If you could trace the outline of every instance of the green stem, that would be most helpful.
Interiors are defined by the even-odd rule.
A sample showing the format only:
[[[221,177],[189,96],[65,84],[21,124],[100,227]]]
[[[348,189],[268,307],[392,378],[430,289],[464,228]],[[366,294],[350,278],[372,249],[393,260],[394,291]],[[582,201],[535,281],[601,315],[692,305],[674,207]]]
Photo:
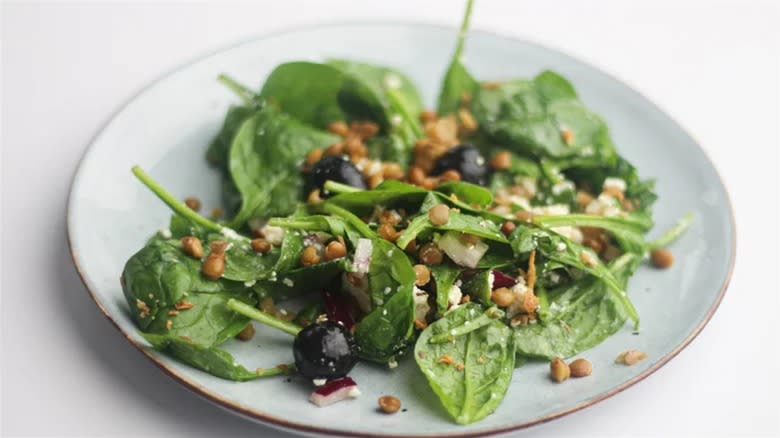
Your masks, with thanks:
[[[181,216],[190,220],[213,231],[222,233],[226,228],[198,214],[187,206],[183,202],[179,200],[161,186],[148,174],[137,165],[132,167],[133,174],[160,199],[174,211]]]
[[[657,239],[648,243],[647,249],[651,250],[667,246],[673,242],[683,234],[691,224],[694,216],[692,212],[688,212],[670,229]]]
[[[625,232],[636,233],[640,233],[644,231],[644,224],[639,221],[630,218],[618,217],[608,217],[583,214],[569,214],[565,215],[553,215],[535,216],[533,219],[534,223],[541,224],[549,227],[566,226],[587,227],[602,228],[610,230],[619,230]]]
[[[294,364],[284,364],[282,365],[278,365],[274,367],[270,368],[262,368],[257,370],[256,373],[259,378],[266,377],[270,377],[282,375],[287,375],[294,374],[296,369]]]
[[[370,238],[376,237],[376,235],[366,223],[349,211],[330,202],[324,202],[319,205],[323,212],[331,214],[340,217],[349,223],[361,234],[365,237]]]
[[[277,217],[269,219],[268,225],[284,228],[312,231],[320,231],[328,229],[327,221],[322,220],[317,220],[312,217],[306,219],[286,218],[281,218]]]
[[[466,10],[465,11],[463,20],[460,27],[458,38],[453,58],[454,62],[459,62],[459,59],[463,51],[466,37],[469,28],[470,18],[472,13],[473,5],[473,0],[467,0]]]
[[[235,312],[259,322],[265,325],[275,328],[291,335],[296,336],[303,328],[295,324],[275,317],[269,314],[236,299],[230,299],[226,304],[227,307]]]
[[[325,182],[323,189],[327,192],[336,194],[345,193],[351,193],[364,191],[362,189],[334,181],[329,180]]]
[[[391,100],[391,106],[401,117],[401,123],[404,124],[411,129],[414,138],[406,140],[412,141],[423,136],[423,130],[419,123],[416,122],[417,116],[410,113],[408,104],[404,95],[397,89],[392,89],[388,88],[386,91],[388,96]]]
[[[250,89],[237,81],[231,77],[225,74],[220,74],[218,77],[218,81],[224,85],[233,92],[247,105],[252,104],[255,100],[256,94]]]
[[[490,324],[493,320],[502,318],[506,313],[495,307],[491,307],[484,312],[483,314],[472,320],[468,320],[468,324],[461,325],[446,332],[435,335],[430,338],[428,342],[432,344],[438,344],[452,341],[456,338],[464,335]]]

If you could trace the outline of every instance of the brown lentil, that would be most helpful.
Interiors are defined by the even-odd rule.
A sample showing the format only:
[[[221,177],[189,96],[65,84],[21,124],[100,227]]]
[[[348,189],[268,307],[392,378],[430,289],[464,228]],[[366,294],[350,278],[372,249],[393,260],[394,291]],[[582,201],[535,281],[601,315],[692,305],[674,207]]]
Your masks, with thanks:
[[[340,142],[338,142],[330,145],[325,149],[324,154],[325,155],[342,155],[343,153],[344,148],[344,144]]]
[[[588,376],[592,374],[592,364],[587,360],[583,358],[578,358],[569,364],[570,373],[572,377],[583,377]]]
[[[462,295],[460,303],[463,304],[467,303],[471,301],[471,299],[470,295],[463,294],[465,295]]]
[[[216,207],[212,209],[211,213],[211,217],[215,219],[221,218],[223,214],[223,210],[219,207]]]
[[[194,197],[187,197],[184,201],[185,205],[189,208],[194,211],[199,211],[201,207],[201,202],[198,198]]]
[[[420,115],[420,119],[421,123],[425,124],[437,120],[438,117],[436,112],[431,110],[423,110]]]
[[[225,264],[225,256],[224,252],[211,252],[207,257],[203,264],[201,269],[204,275],[211,280],[215,280],[220,278],[224,272]]]
[[[502,307],[507,307],[511,305],[514,301],[515,297],[511,290],[505,287],[494,290],[491,294],[491,299],[497,306]]]
[[[423,330],[428,327],[426,326],[428,325],[426,321],[422,320],[415,320],[414,323],[415,328],[422,330]]]
[[[438,359],[438,363],[449,365],[453,363],[454,361],[454,359],[449,355],[445,355],[447,354],[443,355]]]
[[[404,174],[401,166],[397,163],[387,163],[382,166],[382,174],[385,179],[399,179],[403,178]]]
[[[197,237],[191,236],[186,236],[181,239],[182,248],[185,253],[194,258],[199,260],[203,257],[204,253],[201,241]]]
[[[262,238],[256,238],[251,241],[250,245],[253,250],[259,253],[263,253],[264,254],[270,251],[272,246],[266,239]]]
[[[314,246],[307,246],[303,251],[301,256],[300,261],[303,266],[311,266],[320,263],[320,256],[317,250]]]
[[[505,236],[509,236],[516,228],[516,224],[515,223],[510,221],[507,221],[502,224],[501,230],[502,232]]]
[[[674,259],[673,255],[670,251],[661,248],[656,248],[651,253],[651,261],[655,267],[664,269],[668,268],[673,265]]]
[[[561,382],[569,378],[570,374],[570,369],[568,365],[560,358],[556,358],[551,361],[550,366],[550,372],[552,380],[556,382]]]
[[[442,263],[444,255],[440,248],[434,243],[425,243],[420,249],[418,255],[420,261],[426,265],[430,266],[434,265],[438,265]]]
[[[427,266],[420,264],[416,264],[413,268],[415,272],[415,285],[420,287],[425,285],[429,283],[430,279],[430,271]]]
[[[166,320],[166,321],[165,325],[166,329],[170,331],[173,327],[173,321],[171,320]]]
[[[401,407],[401,403],[399,399],[393,396],[386,395],[379,398],[378,401],[379,408],[386,414],[393,414],[397,412]]]
[[[251,340],[254,336],[255,334],[255,330],[252,324],[248,323],[244,329],[236,335],[236,338],[242,341],[247,341]]]
[[[574,137],[573,133],[569,129],[563,128],[561,131],[561,137],[565,144],[570,145],[573,143]]]
[[[448,169],[441,174],[440,177],[441,182],[457,181],[461,181],[461,176],[459,172],[453,169]]]
[[[642,360],[647,359],[647,354],[643,352],[636,350],[631,349],[622,353],[617,357],[616,362],[624,364],[630,366],[635,364]]]
[[[405,252],[413,254],[417,252],[417,244],[416,240],[413,240],[409,242],[405,249]]]
[[[373,175],[368,179],[368,186],[373,189],[383,182],[383,177],[381,173],[377,173]]]
[[[534,216],[532,212],[524,210],[520,210],[514,215],[518,218],[517,219],[524,222],[529,222],[527,223],[533,222],[533,218]]]
[[[495,155],[492,159],[490,163],[491,167],[496,170],[504,170],[508,169],[511,165],[511,154],[507,151],[501,151]]]
[[[320,196],[320,189],[313,189],[309,194],[307,198],[307,203],[312,204],[316,204],[322,201],[321,197]]]
[[[462,242],[467,245],[473,246],[474,245],[481,241],[480,237],[472,234],[466,233],[460,233],[459,237],[461,241]]]
[[[332,133],[343,137],[347,135],[349,131],[347,124],[343,121],[338,121],[327,124],[327,130]]]
[[[609,187],[605,189],[604,189],[602,193],[611,196],[616,199],[620,202],[622,203],[625,198],[625,197],[624,193],[620,190],[614,187]]]
[[[308,153],[305,162],[310,165],[314,164],[322,158],[323,152],[320,148],[315,148]]]
[[[220,240],[216,241],[215,241],[210,244],[211,253],[214,254],[224,254],[229,244],[225,241]]]
[[[449,216],[450,210],[448,206],[444,204],[439,204],[429,209],[428,214],[430,222],[434,225],[442,225],[446,224],[449,220]]]
[[[377,231],[380,236],[381,237],[391,242],[395,242],[398,238],[400,233],[396,231],[393,225],[389,223],[384,223],[379,226]]]
[[[362,139],[367,139],[372,137],[376,135],[379,131],[379,127],[376,123],[369,121],[365,121],[361,122],[353,122],[350,124],[349,131]]]
[[[185,310],[193,308],[195,306],[193,303],[183,300],[180,301],[174,304],[174,308],[177,310]]]
[[[177,316],[179,315],[179,311],[177,310],[169,310],[167,314],[169,316]]]
[[[438,183],[438,179],[433,177],[427,177],[420,186],[425,189],[430,191],[434,189]]]
[[[458,372],[463,371],[465,369],[465,365],[462,363],[457,363],[455,367]]]
[[[593,196],[587,192],[583,191],[578,191],[576,194],[576,199],[575,197],[576,202],[580,207],[584,209],[589,203],[593,201]]]
[[[472,132],[478,128],[477,123],[473,116],[469,110],[465,108],[458,109],[458,118],[460,122],[462,129],[467,132]]]
[[[347,251],[346,246],[342,242],[336,241],[332,241],[324,248],[324,257],[325,261],[333,260],[344,257]]]
[[[424,182],[425,178],[425,173],[422,168],[417,166],[413,166],[409,168],[407,179],[408,178],[409,182],[415,185],[420,185]]]

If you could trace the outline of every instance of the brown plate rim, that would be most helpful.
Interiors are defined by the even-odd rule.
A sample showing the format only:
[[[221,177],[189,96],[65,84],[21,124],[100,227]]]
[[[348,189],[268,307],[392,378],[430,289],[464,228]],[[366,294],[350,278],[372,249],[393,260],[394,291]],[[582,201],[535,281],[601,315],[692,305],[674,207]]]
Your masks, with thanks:
[[[295,26],[275,32],[254,36],[198,56],[172,69],[150,82],[132,95],[103,123],[86,148],[72,177],[66,211],[67,225],[67,243],[74,266],[88,294],[103,314],[124,337],[148,359],[165,373],[189,390],[227,410],[271,426],[294,432],[312,433],[334,436],[392,438],[423,438],[438,436],[458,438],[483,437],[506,433],[545,423],[586,408],[621,392],[648,377],[677,355],[695,339],[711,319],[723,299],[733,274],[736,255],[736,228],[734,212],[730,197],[719,171],[707,153],[690,133],[657,104],[635,89],[606,71],[567,53],[535,42],[489,30],[473,29],[469,32],[482,33],[531,45],[571,59],[599,72],[630,90],[678,125],[700,150],[715,172],[722,188],[728,208],[731,239],[728,271],[717,296],[704,317],[687,337],[671,351],[641,373],[611,389],[570,407],[536,418],[491,429],[430,435],[405,434],[401,435],[377,433],[360,433],[342,429],[317,427],[276,417],[229,400],[199,385],[194,381],[176,371],[149,352],[147,347],[137,342],[129,333],[124,331],[99,301],[88,285],[74,249],[71,236],[71,210],[73,186],[86,156],[105,127],[133,101],[151,87],[177,72],[195,63],[227,50],[284,34],[330,27],[375,25],[430,27],[456,32],[454,27],[440,24],[417,21],[350,21],[344,22],[332,21],[313,25]]]

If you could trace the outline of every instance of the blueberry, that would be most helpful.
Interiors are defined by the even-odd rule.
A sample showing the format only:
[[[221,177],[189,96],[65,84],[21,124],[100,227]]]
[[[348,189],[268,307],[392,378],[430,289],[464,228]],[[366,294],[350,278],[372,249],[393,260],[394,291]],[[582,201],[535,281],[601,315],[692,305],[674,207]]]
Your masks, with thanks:
[[[462,181],[468,182],[481,185],[485,184],[488,169],[484,158],[475,146],[467,144],[462,144],[450,149],[438,159],[431,174],[435,176],[451,169],[456,170],[460,175]]]
[[[297,334],[293,347],[295,362],[298,372],[303,376],[309,379],[325,379],[329,380],[336,379],[346,376],[356,363],[358,359],[358,347],[347,328],[341,324],[331,321],[326,321],[309,325]]]
[[[359,170],[347,159],[341,156],[335,156],[331,155],[322,158],[314,164],[306,178],[304,190],[304,196],[308,196],[314,189],[320,189],[320,198],[328,197],[323,188],[325,182],[330,180],[362,189],[367,189],[366,184]]]

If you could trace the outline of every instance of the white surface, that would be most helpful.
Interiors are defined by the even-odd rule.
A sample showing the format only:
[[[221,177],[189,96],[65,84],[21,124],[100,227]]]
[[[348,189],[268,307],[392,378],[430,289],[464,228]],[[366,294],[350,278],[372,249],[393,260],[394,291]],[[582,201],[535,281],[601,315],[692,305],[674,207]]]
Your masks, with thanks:
[[[461,9],[447,1],[325,2],[279,1],[221,6],[214,4],[2,4],[2,288],[1,415],[2,435],[262,436],[276,433],[227,413],[188,393],[146,361],[104,320],[88,297],[70,263],[65,241],[64,209],[70,181],[82,151],[112,112],[150,80],[194,57],[248,37],[308,23],[362,19],[411,20],[455,25]],[[745,1],[650,2],[598,1],[482,1],[477,4],[473,26],[530,38],[589,61],[631,84],[673,115],[699,139],[721,171],[737,212],[738,258],[731,287],[714,319],[692,345],[653,376],[618,396],[562,419],[517,435],[523,436],[724,435],[779,435],[778,312],[780,305],[774,272],[778,269],[777,201],[779,91],[778,7],[771,2]]]

